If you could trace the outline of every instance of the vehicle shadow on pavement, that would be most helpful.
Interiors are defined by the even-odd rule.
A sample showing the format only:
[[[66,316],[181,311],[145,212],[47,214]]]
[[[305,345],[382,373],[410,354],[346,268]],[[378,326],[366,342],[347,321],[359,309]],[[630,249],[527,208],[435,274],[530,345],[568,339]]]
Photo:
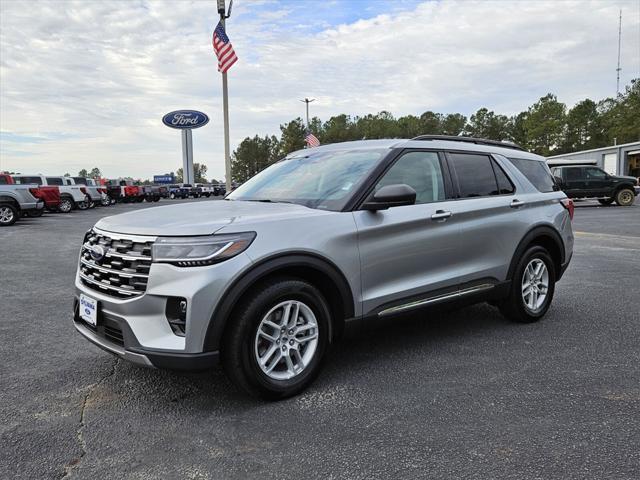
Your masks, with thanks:
[[[360,333],[343,338],[334,344],[325,361],[324,368],[319,378],[307,392],[336,387],[336,384],[352,384],[364,371],[373,372],[383,379],[391,359],[395,368],[401,368],[407,362],[431,362],[426,355],[432,355],[436,362],[440,355],[450,356],[452,349],[476,349],[480,347],[467,347],[481,337],[484,341],[491,338],[496,331],[524,327],[509,323],[495,308],[484,303],[459,310],[409,314],[392,318],[372,328],[364,328]],[[199,373],[188,373],[148,369],[120,361],[113,379],[102,386],[113,391],[105,394],[113,399],[120,397],[120,402],[140,404],[141,409],[155,409],[159,408],[170,409],[179,404],[183,410],[187,404],[189,410],[239,412],[264,405],[263,401],[250,398],[235,388],[227,378],[221,366]]]

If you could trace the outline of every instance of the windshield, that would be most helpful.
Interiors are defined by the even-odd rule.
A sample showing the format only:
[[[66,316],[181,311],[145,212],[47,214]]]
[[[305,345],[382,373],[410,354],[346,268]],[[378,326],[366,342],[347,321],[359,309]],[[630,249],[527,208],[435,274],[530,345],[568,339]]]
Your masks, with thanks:
[[[307,155],[281,160],[253,177],[229,195],[226,199],[235,200],[291,203],[301,204],[308,207],[336,211],[341,210],[355,190],[379,161],[388,153],[388,149],[311,152]]]

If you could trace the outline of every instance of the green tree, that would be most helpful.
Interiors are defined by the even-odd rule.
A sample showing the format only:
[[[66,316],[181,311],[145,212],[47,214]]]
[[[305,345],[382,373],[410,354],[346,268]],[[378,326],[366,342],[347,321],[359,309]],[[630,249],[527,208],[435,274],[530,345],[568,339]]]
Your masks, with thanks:
[[[566,129],[562,146],[563,152],[571,152],[586,149],[590,149],[605,146],[607,142],[605,133],[604,124],[602,116],[598,110],[598,105],[590,99],[586,99],[575,105],[568,113],[566,119]]]
[[[492,111],[490,111],[486,108],[480,108],[476,113],[471,116],[465,128],[465,132],[468,136],[496,140],[501,141],[509,138],[509,118],[503,115],[497,115]]]
[[[323,143],[334,143],[360,139],[360,137],[355,123],[351,117],[344,114],[330,117],[322,126],[319,139]]]
[[[279,159],[280,147],[280,143],[275,136],[270,136],[260,137],[256,135],[253,139],[248,137],[244,139],[233,153],[232,160],[232,180],[236,182],[242,183]]]
[[[528,148],[528,136],[525,125],[528,114],[528,112],[522,112],[517,115],[512,116],[509,121],[509,137],[508,135],[509,140],[526,149]]]
[[[357,129],[362,138],[369,139],[394,138],[398,138],[400,132],[396,121],[392,114],[386,111],[382,111],[375,115],[369,114],[363,117],[359,117],[356,121]]]
[[[397,124],[398,136],[404,138],[412,138],[417,136],[423,133],[422,124],[421,119],[413,115],[406,115],[408,116],[401,117],[397,119]]]
[[[280,125],[281,137],[279,144],[280,150],[280,155],[284,157],[287,154],[305,147],[305,140],[304,140],[306,129],[303,120],[299,117],[289,122],[282,125]]]
[[[101,173],[100,169],[97,167],[95,167],[90,171],[88,176],[91,178],[99,178],[102,176]]]
[[[566,108],[565,104],[558,102],[557,98],[554,94],[549,93],[529,108],[527,116],[524,122],[524,127],[527,133],[529,144],[529,148],[538,154],[545,156],[555,153],[560,147],[564,139],[564,135],[566,120],[565,112]]]
[[[616,142],[619,144],[632,142],[640,140],[640,77],[631,81],[631,84],[626,87],[625,92],[615,100],[608,99],[602,102],[599,106],[603,111],[603,122],[605,126],[607,139],[609,144]]]
[[[70,173],[66,173],[65,172],[64,177],[70,177],[71,176]]]
[[[467,117],[458,113],[453,114],[448,114],[443,117],[441,121],[441,133],[444,135],[450,135],[457,136],[462,133],[467,122]]]
[[[86,169],[81,169],[78,173],[78,177],[81,177],[85,178],[89,177],[89,174]]]
[[[207,183],[206,177],[207,171],[207,166],[203,164],[198,163],[194,163],[194,183]],[[175,177],[177,183],[183,183],[184,179],[183,168],[181,167],[176,170]]]

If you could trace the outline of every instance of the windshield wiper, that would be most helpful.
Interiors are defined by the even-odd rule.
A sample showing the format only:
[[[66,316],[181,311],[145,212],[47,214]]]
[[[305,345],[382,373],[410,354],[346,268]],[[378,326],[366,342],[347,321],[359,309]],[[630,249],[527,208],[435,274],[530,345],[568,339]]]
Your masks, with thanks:
[[[261,199],[248,199],[244,201],[246,201],[266,203],[280,203],[295,204],[295,202],[283,200],[262,199]]]

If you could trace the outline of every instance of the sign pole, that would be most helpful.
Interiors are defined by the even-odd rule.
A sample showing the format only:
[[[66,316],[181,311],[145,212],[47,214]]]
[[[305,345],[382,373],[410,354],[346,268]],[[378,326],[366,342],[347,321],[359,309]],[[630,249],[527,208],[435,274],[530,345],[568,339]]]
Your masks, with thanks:
[[[231,191],[231,178],[232,174],[231,169],[230,148],[229,131],[228,95],[227,72],[222,73],[223,105],[224,140],[225,160],[225,166],[226,188],[227,193]],[[226,30],[226,18],[228,17],[225,4],[225,0],[217,0],[217,8],[222,26]]]
[[[192,129],[182,129],[182,142],[183,164],[183,183],[188,184],[193,184],[194,182],[193,150],[192,141]]]

